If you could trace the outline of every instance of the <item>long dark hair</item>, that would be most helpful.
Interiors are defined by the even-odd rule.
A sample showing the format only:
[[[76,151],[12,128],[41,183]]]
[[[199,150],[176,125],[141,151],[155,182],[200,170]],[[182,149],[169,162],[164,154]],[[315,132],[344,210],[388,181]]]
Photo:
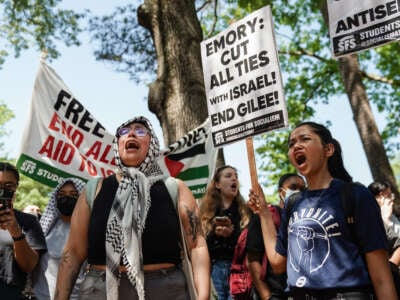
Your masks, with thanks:
[[[222,205],[222,200],[220,191],[216,187],[216,183],[220,181],[222,175],[222,171],[226,169],[226,168],[230,168],[236,171],[237,169],[234,167],[229,165],[225,165],[217,168],[211,181],[208,185],[206,192],[200,203],[201,220],[203,229],[206,234],[212,230],[212,221],[218,208]],[[239,190],[237,195],[233,201],[237,202],[238,206],[239,213],[241,217],[240,225],[242,229],[247,225],[250,219],[250,211],[248,207],[246,202],[240,192]]]
[[[332,177],[341,179],[346,182],[352,182],[352,178],[345,168],[344,165],[342,155],[342,150],[339,142],[334,138],[332,136],[331,132],[324,125],[309,121],[298,124],[295,128],[303,126],[309,126],[315,134],[319,136],[322,143],[324,145],[331,143],[334,147],[334,152],[332,156],[328,160],[328,169]]]

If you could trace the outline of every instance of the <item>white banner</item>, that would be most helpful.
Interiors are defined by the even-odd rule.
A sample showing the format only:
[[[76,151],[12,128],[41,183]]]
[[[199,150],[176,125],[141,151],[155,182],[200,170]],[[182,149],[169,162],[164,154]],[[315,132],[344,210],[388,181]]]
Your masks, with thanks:
[[[95,176],[105,177],[114,173],[115,164],[112,146],[113,137],[90,113],[73,95],[73,94],[52,68],[42,61],[35,81],[30,112],[22,139],[20,155],[17,162],[17,167],[21,173],[39,182],[54,187],[64,178],[75,177],[85,180]],[[196,198],[201,197],[209,180],[213,173],[216,160],[216,149],[212,146],[209,121],[206,122],[186,135],[166,149],[161,151],[160,164],[163,170],[172,176],[180,178],[191,188]]]
[[[105,177],[114,173],[115,162],[112,147],[113,135],[109,134],[105,129],[75,97],[56,72],[42,60],[35,82],[30,111],[22,139],[20,156],[16,165],[22,173],[40,182],[53,187],[57,185],[61,179],[68,177],[76,177],[86,180],[93,176],[101,176]]]
[[[271,7],[267,6],[258,10],[241,20],[233,24],[216,36],[201,42],[201,50],[208,109],[212,130],[213,142],[215,146],[220,146],[274,129],[286,127],[288,123],[288,119],[281,75],[276,47],[271,11]]]
[[[400,0],[389,1],[381,0],[328,0],[329,30],[333,55],[335,57],[358,52],[385,44],[400,39]]]

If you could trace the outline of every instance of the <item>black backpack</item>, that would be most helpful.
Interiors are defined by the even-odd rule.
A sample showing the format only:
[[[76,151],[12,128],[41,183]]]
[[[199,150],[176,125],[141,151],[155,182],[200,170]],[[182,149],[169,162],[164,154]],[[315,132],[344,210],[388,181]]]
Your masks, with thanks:
[[[357,185],[361,185],[361,183],[355,182],[344,182],[341,192],[341,202],[344,213],[350,232],[352,239],[359,247],[358,242],[355,231],[355,225],[356,221],[354,216],[355,204],[353,196],[353,186]],[[390,267],[393,277],[398,296],[400,296],[400,273],[399,268],[392,263],[390,263]],[[296,201],[301,197],[301,191],[292,195],[288,198],[287,203],[285,210],[288,218]]]

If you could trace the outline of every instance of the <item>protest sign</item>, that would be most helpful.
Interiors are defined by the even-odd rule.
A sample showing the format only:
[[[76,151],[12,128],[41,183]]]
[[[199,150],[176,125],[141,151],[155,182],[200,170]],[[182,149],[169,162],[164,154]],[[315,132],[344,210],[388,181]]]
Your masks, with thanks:
[[[213,142],[215,146],[220,146],[264,132],[279,128],[286,127],[288,123],[287,113],[273,28],[271,8],[267,6],[258,10],[241,20],[231,25],[227,29],[215,36],[202,42],[201,49],[204,78],[209,116],[211,122]]]
[[[381,0],[328,0],[329,30],[333,55],[335,57],[358,52],[367,49],[379,46],[400,39],[400,0],[389,1]]]
[[[71,177],[76,177],[85,181],[96,176],[105,177],[113,174],[116,167],[112,145],[114,136],[109,133],[105,129],[73,95],[73,94],[54,70],[42,60],[35,82],[32,98],[30,112],[21,142],[21,153],[17,162],[17,167],[21,173],[41,183],[54,187],[64,178]],[[168,175],[180,178],[191,188],[197,198],[202,196],[214,169],[216,158],[216,149],[212,146],[209,122],[205,123],[193,130],[166,149],[162,150],[159,159],[160,166]]]

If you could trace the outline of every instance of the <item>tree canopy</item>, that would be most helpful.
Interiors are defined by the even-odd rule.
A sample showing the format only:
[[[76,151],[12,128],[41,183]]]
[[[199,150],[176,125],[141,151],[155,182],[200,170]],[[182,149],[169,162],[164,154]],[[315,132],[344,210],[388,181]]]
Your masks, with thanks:
[[[40,51],[46,51],[50,59],[58,57],[60,54],[56,47],[56,42],[60,41],[64,42],[67,46],[75,45],[79,45],[78,35],[82,30],[78,21],[83,18],[84,14],[58,8],[61,0],[22,1],[23,0],[0,0],[0,68],[8,55],[12,54],[16,57],[20,56],[21,51],[31,47],[35,47]]]
[[[14,114],[1,99],[0,102],[0,137],[1,137],[7,134],[7,132],[5,128],[5,124],[14,117]],[[2,141],[0,139],[0,154],[3,150],[4,145]]]
[[[23,175],[21,175],[18,189],[16,195],[16,200],[14,204],[15,207],[22,210],[26,206],[29,204],[33,204],[39,206],[43,210],[46,205],[48,201],[48,195],[51,190],[50,188],[27,177]],[[14,117],[13,111],[7,107],[7,105],[0,101],[0,161],[6,161],[14,165],[16,164],[15,158],[9,158],[7,154],[3,153],[3,144],[2,139],[7,133],[5,129],[5,124]]]
[[[204,37],[212,36],[225,28],[231,22],[242,17],[259,8],[268,4],[272,6],[276,34],[278,42],[281,66],[284,74],[285,89],[290,125],[313,118],[317,105],[334,105],[334,98],[346,94],[337,60],[332,58],[329,43],[328,32],[324,17],[326,13],[325,0],[277,0],[273,1],[251,0],[230,0],[228,1],[196,1],[196,11],[202,27]],[[155,54],[153,44],[148,41],[152,34],[136,23],[137,4],[118,8],[108,16],[92,19],[91,28],[93,37],[98,43],[97,58],[111,60],[116,66],[117,70],[128,72],[136,81],[144,74],[148,77],[156,68]],[[396,56],[400,49],[400,44],[396,42],[371,50],[359,53],[360,72],[369,101],[388,116],[386,126],[380,134],[390,158],[398,151],[399,145],[395,138],[400,124],[399,77],[398,71],[400,62]],[[287,162],[286,149],[287,133],[275,132],[263,136],[256,142],[259,146],[257,151],[262,159],[262,168],[271,180],[276,181],[280,174],[294,170]],[[153,1],[145,1],[146,6]],[[331,125],[328,119],[326,125]]]

